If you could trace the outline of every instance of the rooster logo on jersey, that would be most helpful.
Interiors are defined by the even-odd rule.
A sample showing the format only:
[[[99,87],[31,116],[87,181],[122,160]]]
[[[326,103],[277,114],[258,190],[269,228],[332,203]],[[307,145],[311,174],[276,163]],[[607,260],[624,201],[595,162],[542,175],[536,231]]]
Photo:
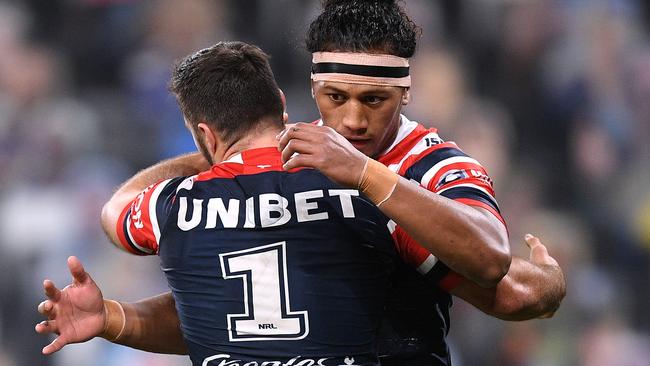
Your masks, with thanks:
[[[460,169],[455,169],[447,172],[441,177],[436,185],[435,189],[438,189],[443,186],[450,183],[458,180],[463,179],[469,178],[469,174],[466,170]]]

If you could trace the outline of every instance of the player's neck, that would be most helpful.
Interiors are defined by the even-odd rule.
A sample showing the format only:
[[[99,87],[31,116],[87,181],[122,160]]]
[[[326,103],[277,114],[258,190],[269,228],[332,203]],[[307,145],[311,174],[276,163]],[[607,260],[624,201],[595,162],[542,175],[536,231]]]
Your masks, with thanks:
[[[240,139],[235,142],[227,148],[223,155],[223,158],[215,161],[223,161],[228,159],[235,155],[247,150],[268,147],[278,147],[278,142],[275,136],[282,130],[272,127],[268,127],[263,129],[255,129]]]

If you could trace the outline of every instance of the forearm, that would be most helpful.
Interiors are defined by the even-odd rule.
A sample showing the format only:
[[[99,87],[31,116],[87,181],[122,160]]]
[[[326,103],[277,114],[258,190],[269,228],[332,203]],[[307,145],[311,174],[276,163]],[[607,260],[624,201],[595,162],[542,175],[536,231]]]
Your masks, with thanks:
[[[192,153],[169,159],[158,163],[137,173],[120,187],[103,207],[101,217],[102,225],[109,238],[112,242],[117,244],[119,242],[115,230],[115,226],[123,209],[128,205],[144,190],[149,186],[162,180],[182,176],[187,176],[194,175],[206,170],[210,167],[205,158],[199,153]]]
[[[148,352],[171,354],[187,354],[187,349],[182,335],[173,297],[170,292],[133,303],[120,303],[124,309],[125,320],[119,312],[107,312],[107,326],[113,330],[101,336],[112,342]],[[124,329],[119,331],[124,323]]]
[[[513,257],[509,272],[494,288],[481,288],[467,279],[452,290],[452,294],[461,298],[488,314],[504,320],[525,320],[553,315],[558,308],[565,295],[566,288],[564,276],[559,266],[535,264],[518,257]]]
[[[182,176],[190,176],[206,170],[211,167],[200,153],[196,152],[168,159],[160,162],[152,166],[142,170],[129,179],[115,192],[114,197],[119,196],[127,192],[140,192],[152,184],[162,180]]]
[[[492,214],[482,209],[476,209],[435,194],[401,177],[389,199],[380,205],[380,209],[410,235],[414,240],[427,249],[456,272],[484,287],[494,287],[508,270],[511,260],[507,235],[505,228]]]

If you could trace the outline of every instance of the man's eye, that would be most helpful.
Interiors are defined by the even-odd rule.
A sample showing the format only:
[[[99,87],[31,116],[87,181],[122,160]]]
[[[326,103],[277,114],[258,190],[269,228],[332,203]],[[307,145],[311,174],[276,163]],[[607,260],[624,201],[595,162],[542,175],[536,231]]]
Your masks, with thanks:
[[[332,101],[336,102],[340,102],[345,100],[345,98],[343,95],[339,94],[331,93],[333,94],[328,94],[329,97]]]
[[[368,104],[378,104],[382,102],[382,101],[386,99],[381,97],[375,96],[366,96],[364,99],[364,101]]]

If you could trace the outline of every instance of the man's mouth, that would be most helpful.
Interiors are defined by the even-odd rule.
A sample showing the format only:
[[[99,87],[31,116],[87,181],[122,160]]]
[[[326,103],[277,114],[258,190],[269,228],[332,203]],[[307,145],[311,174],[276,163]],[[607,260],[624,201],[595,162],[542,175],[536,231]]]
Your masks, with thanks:
[[[358,139],[348,138],[348,140],[355,148],[360,149],[368,145],[371,141],[370,139]]]

